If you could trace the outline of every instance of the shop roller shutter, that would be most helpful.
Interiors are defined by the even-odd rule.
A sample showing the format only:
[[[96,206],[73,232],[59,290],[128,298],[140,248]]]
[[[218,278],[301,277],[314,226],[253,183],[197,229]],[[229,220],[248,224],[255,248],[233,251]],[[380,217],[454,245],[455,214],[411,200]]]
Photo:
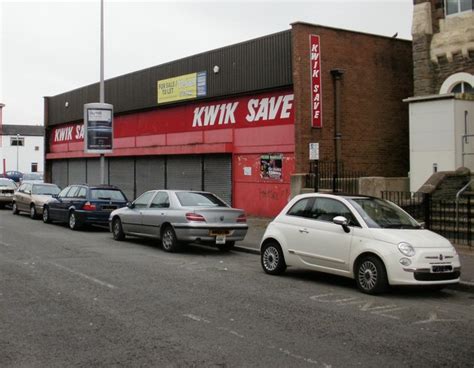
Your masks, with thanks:
[[[204,190],[214,193],[232,206],[232,163],[231,155],[206,155],[204,158]]]
[[[87,183],[93,185],[101,184],[100,183],[100,159],[88,159],[86,164],[87,168]],[[108,159],[105,159],[105,183],[107,184],[109,183],[108,178]]]
[[[184,190],[202,190],[202,156],[198,155],[190,155],[188,156],[170,156],[167,160],[167,189]]]
[[[165,189],[165,157],[137,157],[136,160],[136,197],[149,190],[156,189]]]
[[[68,181],[69,185],[72,184],[81,184],[86,183],[86,160],[84,159],[70,159],[68,165]]]
[[[134,188],[135,190],[135,177],[134,158],[109,158],[109,174],[110,184],[119,187],[125,194],[130,201],[135,198]]]
[[[52,182],[62,188],[66,187],[68,184],[68,164],[67,160],[56,160],[52,161]]]

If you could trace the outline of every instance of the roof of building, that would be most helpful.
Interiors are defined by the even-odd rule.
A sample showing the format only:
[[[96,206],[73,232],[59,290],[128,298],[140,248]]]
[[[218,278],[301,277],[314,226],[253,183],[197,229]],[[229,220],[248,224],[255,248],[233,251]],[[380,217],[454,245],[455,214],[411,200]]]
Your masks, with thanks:
[[[15,124],[8,125],[4,124],[0,126],[0,135],[7,136],[14,136],[18,134],[22,136],[44,136],[44,126],[20,125],[13,125]]]

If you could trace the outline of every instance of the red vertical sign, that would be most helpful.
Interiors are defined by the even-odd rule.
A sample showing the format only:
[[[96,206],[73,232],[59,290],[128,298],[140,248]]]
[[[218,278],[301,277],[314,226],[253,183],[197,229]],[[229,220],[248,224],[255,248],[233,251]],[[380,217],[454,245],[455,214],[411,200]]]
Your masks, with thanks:
[[[311,81],[311,112],[312,116],[311,121],[312,127],[318,128],[322,128],[322,107],[321,72],[321,60],[320,43],[320,39],[318,35],[310,35],[310,59]]]

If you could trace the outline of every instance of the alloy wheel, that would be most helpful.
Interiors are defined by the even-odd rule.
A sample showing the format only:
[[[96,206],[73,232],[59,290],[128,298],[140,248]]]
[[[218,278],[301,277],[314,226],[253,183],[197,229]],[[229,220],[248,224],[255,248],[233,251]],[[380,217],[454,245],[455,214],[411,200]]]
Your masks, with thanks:
[[[368,291],[374,289],[377,283],[378,275],[377,267],[372,261],[366,260],[360,265],[358,275],[358,279],[360,286],[364,289]]]
[[[266,270],[270,271],[274,271],[278,266],[279,262],[279,254],[278,250],[274,247],[272,246],[268,246],[270,247],[266,248],[263,254],[262,261],[263,259],[263,264]]]

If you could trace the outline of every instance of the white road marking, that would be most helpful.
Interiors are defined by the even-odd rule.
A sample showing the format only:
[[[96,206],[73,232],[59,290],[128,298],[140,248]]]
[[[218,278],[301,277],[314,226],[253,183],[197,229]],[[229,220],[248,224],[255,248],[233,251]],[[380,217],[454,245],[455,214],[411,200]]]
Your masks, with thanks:
[[[429,318],[426,320],[419,321],[414,323],[415,324],[424,324],[436,322],[456,322],[459,320],[451,319],[438,319],[438,317],[436,313],[434,312],[430,312],[429,314]]]
[[[193,320],[196,321],[206,323],[210,323],[210,321],[198,316],[191,314],[184,314],[183,316]]]
[[[110,289],[117,289],[117,286],[115,286],[109,283],[100,280],[82,273],[71,269],[56,263],[52,262],[48,262],[48,263],[68,272],[77,276],[79,276],[93,282]]]

